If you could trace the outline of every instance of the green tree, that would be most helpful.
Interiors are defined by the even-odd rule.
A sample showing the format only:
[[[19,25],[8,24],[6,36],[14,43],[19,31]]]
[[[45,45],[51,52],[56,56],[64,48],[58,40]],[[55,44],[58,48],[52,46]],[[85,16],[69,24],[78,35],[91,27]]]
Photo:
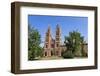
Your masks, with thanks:
[[[81,48],[81,44],[83,43],[84,40],[84,37],[83,36],[81,36],[81,34],[78,31],[69,32],[69,36],[65,36],[65,41],[64,42],[67,48],[67,50],[64,52],[67,53],[66,55],[68,55],[68,58],[69,56],[73,57],[74,55],[75,57],[79,57],[82,56],[82,48]],[[68,53],[71,55],[68,55]],[[70,51],[70,52],[69,51]],[[68,52],[68,53],[67,53]],[[66,56],[67,57],[67,56]]]
[[[41,41],[41,37],[37,29],[34,28],[29,25],[28,26],[28,60],[33,60],[37,57],[41,56],[42,52],[42,48],[40,46]]]

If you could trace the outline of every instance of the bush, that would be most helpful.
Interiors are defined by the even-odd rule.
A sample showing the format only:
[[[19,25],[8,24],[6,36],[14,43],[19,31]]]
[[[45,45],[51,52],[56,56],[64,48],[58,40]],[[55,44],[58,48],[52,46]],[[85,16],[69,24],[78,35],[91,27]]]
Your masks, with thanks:
[[[35,52],[33,51],[28,51],[28,60],[34,60],[35,58]]]
[[[72,53],[72,51],[66,51],[62,53],[62,57],[65,58],[73,58],[74,56]]]

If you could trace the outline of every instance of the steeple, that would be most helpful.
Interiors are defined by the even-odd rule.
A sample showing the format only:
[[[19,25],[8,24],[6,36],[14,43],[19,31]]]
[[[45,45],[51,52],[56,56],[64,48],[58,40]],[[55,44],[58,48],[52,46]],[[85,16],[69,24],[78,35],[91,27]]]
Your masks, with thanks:
[[[61,32],[59,24],[57,24],[56,29],[56,35],[60,35]]]
[[[61,56],[61,49],[60,45],[62,44],[60,44],[61,38],[60,40],[61,32],[59,24],[57,24],[55,34],[55,39],[53,39],[51,35],[53,35],[51,33],[51,29],[49,25],[48,28],[46,32],[46,34],[44,46],[44,56],[53,56],[51,55]]]
[[[48,25],[48,33],[50,33],[51,29],[50,30],[50,25]]]
[[[56,42],[55,45],[57,47],[61,46],[60,45],[60,41],[61,31],[59,25],[60,24],[57,24],[56,29],[56,35],[55,39],[56,37],[55,42]]]
[[[51,30],[49,25],[46,33],[45,46],[46,48],[50,48],[51,40]]]
[[[59,29],[60,27],[58,23],[56,27]]]

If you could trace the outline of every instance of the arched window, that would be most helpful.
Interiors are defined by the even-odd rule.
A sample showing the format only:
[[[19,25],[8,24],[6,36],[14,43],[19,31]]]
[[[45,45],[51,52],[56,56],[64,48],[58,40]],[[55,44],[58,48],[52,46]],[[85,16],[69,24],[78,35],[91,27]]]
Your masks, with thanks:
[[[45,52],[45,56],[47,56],[47,52]]]
[[[51,57],[53,54],[53,49],[51,52]]]
[[[59,52],[57,50],[56,53],[57,57],[59,54]]]
[[[59,46],[57,42],[56,46],[58,47]]]
[[[46,45],[46,49],[48,47],[47,43]]]

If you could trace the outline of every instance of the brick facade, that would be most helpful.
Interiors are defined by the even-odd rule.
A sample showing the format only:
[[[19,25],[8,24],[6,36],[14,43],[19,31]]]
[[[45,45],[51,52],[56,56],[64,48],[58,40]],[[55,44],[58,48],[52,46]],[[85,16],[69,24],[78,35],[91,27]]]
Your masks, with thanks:
[[[51,30],[50,25],[48,28],[46,33],[44,45],[43,56],[47,57],[52,56],[61,56],[62,51],[64,51],[68,49],[63,45],[61,43],[61,30],[58,24],[56,27],[55,35],[55,39],[53,39],[51,34]],[[83,44],[82,48],[85,50],[84,53],[87,54],[87,44]]]

